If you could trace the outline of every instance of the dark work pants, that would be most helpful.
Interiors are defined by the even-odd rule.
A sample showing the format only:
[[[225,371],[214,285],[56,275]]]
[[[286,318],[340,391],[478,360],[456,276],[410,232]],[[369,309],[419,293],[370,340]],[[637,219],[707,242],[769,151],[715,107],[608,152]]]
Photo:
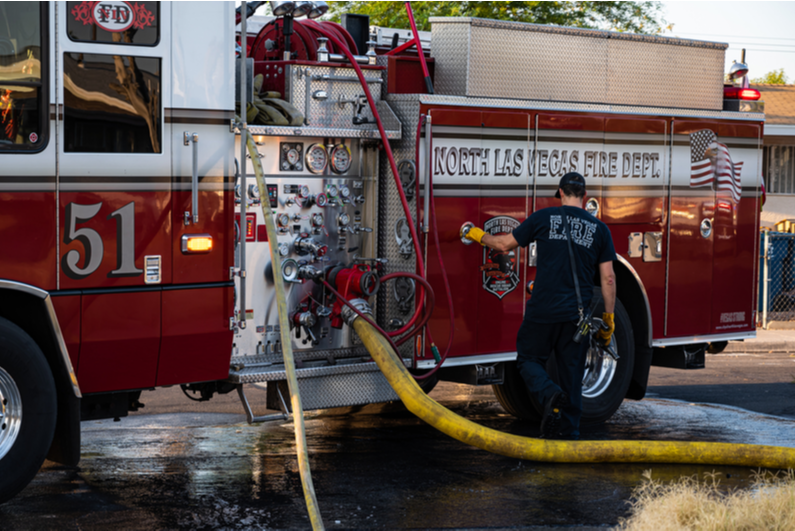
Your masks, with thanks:
[[[517,335],[517,365],[531,395],[543,407],[555,392],[561,390],[569,396],[569,405],[561,411],[561,435],[566,436],[579,437],[579,422],[582,414],[582,385],[588,342],[576,343],[572,340],[577,327],[577,322],[570,322],[547,324],[524,320]],[[546,372],[546,363],[554,350],[560,386],[556,385]]]

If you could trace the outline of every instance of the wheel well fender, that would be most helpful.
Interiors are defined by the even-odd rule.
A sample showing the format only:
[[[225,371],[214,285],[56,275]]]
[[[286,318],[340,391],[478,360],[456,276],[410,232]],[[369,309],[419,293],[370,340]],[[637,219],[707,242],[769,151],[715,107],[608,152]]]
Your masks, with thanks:
[[[627,394],[627,398],[642,399],[645,395],[651,363],[652,351],[652,320],[649,300],[643,283],[636,271],[624,257],[620,256],[614,263],[614,269],[616,277],[617,295],[626,309],[632,324],[635,341],[635,361],[632,379]]]
[[[47,292],[36,287],[14,281],[0,279],[0,316],[14,323],[27,333],[41,349],[51,369],[55,382],[58,401],[58,411],[55,436],[48,458],[61,464],[74,465],[79,461],[80,431],[80,401],[81,395],[78,382],[62,336],[60,326],[50,297]]]

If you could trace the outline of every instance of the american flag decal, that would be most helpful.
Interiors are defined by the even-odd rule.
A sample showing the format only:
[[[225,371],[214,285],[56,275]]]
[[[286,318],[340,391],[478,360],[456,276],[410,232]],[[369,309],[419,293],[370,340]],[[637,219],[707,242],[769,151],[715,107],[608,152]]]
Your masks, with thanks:
[[[739,201],[741,194],[741,181],[740,176],[743,162],[733,163],[727,146],[717,141],[717,137],[713,131],[706,129],[690,134],[691,160],[691,170],[690,187],[713,187],[713,183],[717,181],[717,190],[728,192],[735,201]]]

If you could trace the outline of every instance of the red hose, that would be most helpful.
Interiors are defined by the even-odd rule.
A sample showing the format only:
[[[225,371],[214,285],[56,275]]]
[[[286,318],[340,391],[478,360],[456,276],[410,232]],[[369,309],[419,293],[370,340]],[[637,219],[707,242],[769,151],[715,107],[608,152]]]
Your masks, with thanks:
[[[350,308],[358,315],[362,317],[389,341],[390,345],[394,348],[396,353],[398,352],[397,347],[411,337],[427,323],[429,316],[424,317],[422,321],[407,335],[396,342],[393,341],[386,331],[357,309],[332,286],[325,279],[323,281],[324,286],[344,304]],[[396,272],[385,276],[380,280],[383,282],[399,277],[406,277],[411,278],[423,285],[428,289],[428,295],[431,305],[435,304],[433,296],[433,292],[427,280],[413,273],[407,272]]]
[[[427,287],[428,294],[427,299],[431,308],[435,305],[435,295],[430,285],[427,280],[413,273],[405,272],[393,272],[381,278],[382,283],[393,278],[404,277],[415,279],[422,279],[418,281],[421,283],[420,289]],[[401,338],[396,341],[397,345],[401,345],[426,325],[432,313],[427,312],[417,324]],[[390,337],[397,335],[393,332],[386,334]],[[409,325],[404,325],[404,329]],[[418,308],[422,309],[421,304]]]
[[[429,171],[428,180],[426,184],[426,193],[430,193],[430,210],[429,217],[432,223],[432,228],[439,262],[445,287],[450,315],[450,323],[448,343],[447,347],[434,368],[420,376],[414,375],[415,379],[423,379],[429,377],[437,372],[449,355],[454,339],[455,316],[451,290],[442,255],[438,233],[437,221],[435,205],[435,199],[433,193],[432,171]],[[419,143],[420,133],[424,117],[418,123],[416,135],[416,142],[415,147],[416,159],[419,160]],[[427,332],[428,338],[432,345],[435,343],[429,326]],[[416,195],[419,199],[419,180],[416,181]],[[417,200],[418,217],[419,215],[419,200]]]

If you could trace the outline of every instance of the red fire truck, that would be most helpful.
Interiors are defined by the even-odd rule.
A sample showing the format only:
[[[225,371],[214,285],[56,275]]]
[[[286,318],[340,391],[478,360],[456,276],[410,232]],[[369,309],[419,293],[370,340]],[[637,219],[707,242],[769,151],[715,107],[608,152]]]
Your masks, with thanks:
[[[533,249],[501,254],[461,241],[460,228],[468,220],[494,235],[510,231],[533,211],[552,205],[559,176],[576,169],[588,183],[587,209],[610,226],[618,255],[617,360],[596,349],[590,350],[584,385],[586,422],[611,417],[624,398],[642,399],[651,364],[693,369],[704,365],[704,351],[755,335],[755,252],[758,238],[763,108],[757,94],[724,86],[724,44],[467,18],[434,19],[422,53],[402,45],[412,34],[369,26],[365,17],[349,15],[343,25],[313,19],[323,12],[323,2],[272,2],[277,17],[248,21],[244,66],[236,57],[234,6],[228,2],[105,2],[0,3],[0,47],[0,498],[2,502],[26,486],[46,457],[70,465],[79,461],[80,420],[121,417],[140,406],[141,391],[176,384],[205,398],[237,389],[251,421],[257,419],[245,399],[244,384],[266,385],[270,408],[288,410],[274,283],[277,274],[286,281],[292,345],[305,410],[395,400],[396,396],[340,315],[341,299],[322,284],[325,280],[345,296],[369,299],[380,326],[399,341],[401,356],[429,390],[438,379],[492,387],[503,407],[515,416],[539,418],[514,368],[516,337],[538,257]],[[248,121],[266,173],[267,190],[256,187],[250,159],[240,158],[240,123],[235,119],[236,69],[244,71]],[[261,203],[277,220],[278,242],[268,241]],[[424,274],[436,295],[421,289],[406,272]],[[282,263],[271,265],[270,245],[277,245]]]

